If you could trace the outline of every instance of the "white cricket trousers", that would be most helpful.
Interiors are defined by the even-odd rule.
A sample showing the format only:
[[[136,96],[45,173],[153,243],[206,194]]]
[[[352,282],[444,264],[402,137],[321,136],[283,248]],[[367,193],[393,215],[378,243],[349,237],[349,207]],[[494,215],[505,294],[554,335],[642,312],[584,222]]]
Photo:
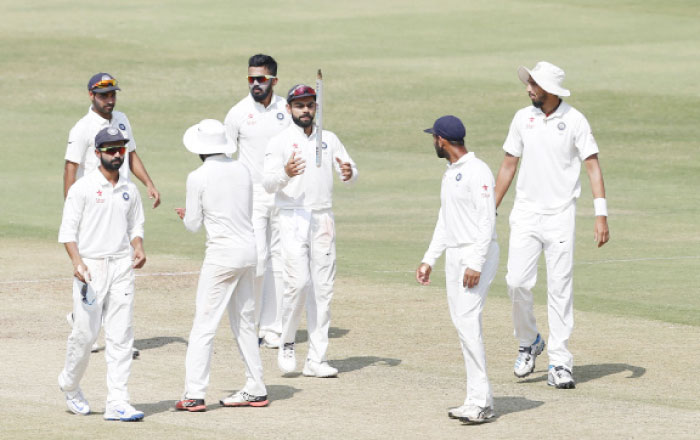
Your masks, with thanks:
[[[255,236],[258,255],[257,267],[254,284],[255,294],[255,323],[261,337],[268,331],[280,334],[282,330],[281,315],[282,299],[284,292],[282,269],[281,247],[278,216],[278,210],[275,206],[275,195],[267,193],[261,185],[253,185],[253,205],[252,220]]]
[[[95,295],[92,305],[83,300],[81,291],[85,285],[75,277],[73,281],[73,328],[67,342],[65,365],[59,376],[59,385],[65,391],[73,391],[77,389],[89,363],[91,348],[99,333],[100,327],[104,326],[105,346],[105,357],[107,369],[107,401],[129,400],[127,385],[130,373],[134,335],[132,326],[134,295],[134,274],[132,256],[118,258],[92,259],[82,258],[91,275],[90,286]]]
[[[253,281],[255,273],[255,267],[235,268],[221,266],[204,262],[200,274],[197,291],[195,315],[186,353],[186,363],[185,398],[192,399],[204,399],[209,382],[213,342],[217,328],[225,311],[228,311],[230,326],[236,339],[239,351],[244,361],[247,381],[242,390],[252,395],[259,396],[268,395],[263,380],[263,372],[254,320],[254,302]]]
[[[521,346],[529,346],[535,341],[538,331],[534,314],[532,288],[536,285],[537,275],[537,264],[540,254],[544,250],[547,272],[548,314],[549,331],[548,344],[549,365],[573,368],[573,357],[568,348],[568,342],[574,326],[573,301],[573,267],[576,207],[574,203],[560,213],[548,215],[529,212],[514,208],[510,216],[510,238],[506,280],[509,294],[513,303],[513,311],[514,333]]]
[[[464,359],[467,379],[465,405],[472,404],[482,407],[493,406],[493,394],[487,375],[486,359],[482,333],[482,314],[488,291],[497,271],[499,256],[499,248],[496,241],[491,241],[485,263],[482,268],[479,283],[472,288],[463,287],[463,279],[471,247],[447,248],[445,265],[447,298],[452,321],[457,330]]]
[[[283,275],[285,288],[282,311],[282,330],[281,344],[294,342],[297,329],[300,323],[302,311],[305,303],[309,338],[309,350],[307,358],[315,362],[325,362],[328,346],[328,334],[330,323],[330,304],[333,294],[333,288],[336,272],[336,255],[334,217],[330,209],[310,211],[304,210],[282,209],[279,216],[284,266]]]

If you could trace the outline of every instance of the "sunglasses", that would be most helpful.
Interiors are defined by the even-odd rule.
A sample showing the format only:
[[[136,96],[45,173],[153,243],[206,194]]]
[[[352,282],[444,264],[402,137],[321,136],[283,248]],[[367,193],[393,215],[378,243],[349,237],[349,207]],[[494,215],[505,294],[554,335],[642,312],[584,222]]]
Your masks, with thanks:
[[[276,78],[276,76],[272,75],[262,75],[260,76],[247,76],[248,82],[248,83],[252,85],[256,81],[260,84],[264,84],[268,82],[268,81]]]
[[[114,155],[118,153],[123,156],[125,153],[126,149],[125,145],[120,147],[108,147],[98,148],[99,151],[105,153],[109,155]]]
[[[300,85],[295,88],[290,94],[292,96],[299,96],[303,95],[316,96],[316,93],[314,89],[308,86],[304,85]]]
[[[118,83],[116,79],[105,79],[107,80],[102,80],[95,83],[91,86],[91,90],[103,88],[114,86],[117,86]]]

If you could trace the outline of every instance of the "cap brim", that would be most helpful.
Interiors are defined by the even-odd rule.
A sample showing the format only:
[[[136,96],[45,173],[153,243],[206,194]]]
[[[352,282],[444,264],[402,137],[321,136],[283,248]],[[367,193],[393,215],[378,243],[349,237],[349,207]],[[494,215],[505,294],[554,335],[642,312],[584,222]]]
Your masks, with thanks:
[[[130,139],[126,138],[122,138],[124,139],[111,139],[105,140],[100,143],[95,145],[95,149],[97,149],[101,148],[101,146],[107,143],[115,142],[119,142],[123,141],[125,144],[125,146],[129,143]]]
[[[91,92],[99,94],[106,93],[112,91],[120,91],[121,89],[117,86],[109,86],[111,87],[101,88],[95,88],[91,90]]]
[[[426,132],[424,133],[434,134],[434,131],[432,127],[430,128],[428,128],[422,131]]]
[[[523,84],[527,85],[529,79],[531,75],[531,71],[525,67],[521,65],[518,69],[517,74],[518,72],[518,77],[521,81]]]
[[[216,154],[220,153],[227,154],[234,154],[237,150],[237,146],[226,137],[227,142],[224,144],[205,144],[200,142],[197,136],[197,132],[199,124],[196,124],[189,128],[188,128],[183,136],[183,145],[191,152],[197,154]]]

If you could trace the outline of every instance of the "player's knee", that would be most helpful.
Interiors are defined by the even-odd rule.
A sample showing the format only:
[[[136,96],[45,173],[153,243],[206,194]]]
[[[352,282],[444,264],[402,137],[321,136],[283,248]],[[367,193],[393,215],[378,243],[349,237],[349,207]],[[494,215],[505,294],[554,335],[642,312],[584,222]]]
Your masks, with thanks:
[[[524,274],[518,274],[509,272],[506,276],[506,281],[509,291],[522,289],[529,290],[533,288],[536,282],[536,277],[528,276]]]

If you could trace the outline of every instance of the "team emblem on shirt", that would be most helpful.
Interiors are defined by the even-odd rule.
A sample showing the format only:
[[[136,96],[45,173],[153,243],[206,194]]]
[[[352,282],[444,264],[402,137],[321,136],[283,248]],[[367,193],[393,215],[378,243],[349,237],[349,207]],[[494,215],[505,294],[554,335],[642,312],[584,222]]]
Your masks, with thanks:
[[[119,127],[121,130],[125,130],[126,128],[124,124],[120,123],[119,126]]]
[[[130,197],[129,196],[128,192],[124,192],[122,195],[123,199],[126,201],[128,201]]]
[[[326,142],[322,142],[322,147],[323,149],[327,149],[328,146]]]
[[[563,122],[559,122],[557,126],[557,128],[561,131],[565,130],[566,126],[567,125]]]
[[[276,116],[278,120],[283,120],[284,118],[284,114],[282,112],[278,112]]]
[[[459,172],[456,176],[456,181],[460,181],[462,178],[462,174],[460,173]]]

